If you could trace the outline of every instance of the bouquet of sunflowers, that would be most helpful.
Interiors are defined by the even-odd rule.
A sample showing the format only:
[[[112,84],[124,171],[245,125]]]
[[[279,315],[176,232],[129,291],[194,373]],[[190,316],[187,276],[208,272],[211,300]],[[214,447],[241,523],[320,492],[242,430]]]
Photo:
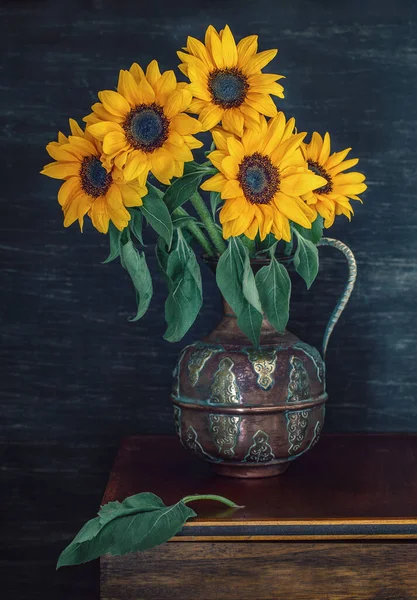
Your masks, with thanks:
[[[339,214],[350,218],[353,213],[350,201],[366,190],[365,176],[358,172],[344,172],[359,163],[357,158],[345,160],[351,148],[331,153],[329,134],[313,133],[309,142],[305,142],[306,133],[297,131],[294,118],[288,118],[276,106],[271,96],[283,98],[282,75],[263,73],[263,68],[275,58],[277,50],[258,51],[258,36],[251,35],[236,43],[228,25],[219,32],[212,25],[207,29],[204,42],[189,36],[186,47],[177,53],[181,61],[179,69],[188,81],[179,83],[173,70],[161,73],[154,59],[144,71],[137,63],[120,72],[116,90],[100,91],[83,128],[70,118],[70,136],[58,133],[58,141],[47,144],[47,151],[54,161],[43,168],[42,174],[64,181],[58,192],[58,201],[63,210],[65,228],[78,221],[81,231],[86,214],[99,232],[109,235],[110,253],[107,262],[118,258],[131,277],[136,292],[137,306],[135,321],[144,315],[152,299],[152,280],[143,248],[143,221],[157,233],[156,251],[159,267],[169,287],[164,313],[168,325],[164,338],[172,342],[180,340],[192,325],[202,305],[201,272],[193,247],[200,244],[204,257],[217,260],[216,281],[225,299],[237,315],[239,328],[258,346],[263,313],[277,331],[284,331],[287,322],[291,285],[286,266],[290,262],[310,287],[318,271],[317,243]],[[194,161],[193,152],[204,145],[196,136],[204,132],[211,133],[211,147],[203,164]],[[266,257],[265,265],[254,275],[250,261]],[[209,193],[209,202],[202,197],[201,190]],[[192,214],[184,207],[192,205]]]

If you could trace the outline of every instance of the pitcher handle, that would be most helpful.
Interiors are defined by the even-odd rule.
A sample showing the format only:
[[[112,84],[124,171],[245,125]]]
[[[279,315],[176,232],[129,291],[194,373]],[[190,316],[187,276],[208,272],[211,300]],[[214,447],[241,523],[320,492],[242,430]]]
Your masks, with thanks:
[[[324,360],[329,340],[334,328],[347,304],[353,290],[357,275],[357,264],[353,253],[348,246],[338,240],[330,238],[322,238],[317,244],[317,246],[330,246],[335,248],[344,254],[348,264],[349,274],[347,282],[343,292],[336,305],[326,327],[323,339],[322,354]]]

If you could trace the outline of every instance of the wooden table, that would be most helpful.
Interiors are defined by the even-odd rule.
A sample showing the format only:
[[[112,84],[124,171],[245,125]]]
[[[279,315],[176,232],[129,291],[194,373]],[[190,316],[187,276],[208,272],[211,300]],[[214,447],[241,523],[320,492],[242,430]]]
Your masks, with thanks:
[[[155,492],[167,504],[172,504],[188,494],[207,493],[223,495],[246,507],[240,510],[230,510],[215,502],[196,502],[193,506],[199,516],[187,523],[182,532],[166,544],[145,552],[116,557],[106,556],[101,559],[101,600],[153,599],[232,600],[302,600],[407,600],[417,597],[417,435],[324,435],[315,448],[292,464],[285,475],[267,479],[240,480],[214,476],[209,466],[183,449],[175,437],[132,437],[122,442],[102,503],[145,491]]]

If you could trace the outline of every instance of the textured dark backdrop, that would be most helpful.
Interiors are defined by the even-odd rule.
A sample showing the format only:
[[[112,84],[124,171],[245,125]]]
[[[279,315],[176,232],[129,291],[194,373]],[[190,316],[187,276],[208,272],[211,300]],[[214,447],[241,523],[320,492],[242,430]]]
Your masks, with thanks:
[[[0,17],[2,120],[1,132],[2,160],[0,219],[1,238],[2,344],[0,362],[2,390],[3,506],[14,511],[3,527],[2,559],[7,578],[5,598],[93,598],[97,592],[97,564],[53,574],[53,564],[59,551],[97,507],[120,437],[134,433],[172,432],[171,413],[168,395],[175,357],[182,345],[209,332],[220,317],[220,298],[210,274],[206,273],[204,307],[191,333],[181,344],[170,345],[162,340],[164,285],[156,281],[154,299],[148,315],[136,325],[126,321],[135,309],[130,283],[118,264],[100,265],[107,252],[107,239],[88,227],[82,236],[75,226],[65,231],[56,198],[57,182],[37,175],[48,159],[43,147],[60,129],[66,131],[68,117],[82,118],[96,98],[96,90],[115,87],[119,67],[128,68],[133,61],[147,63],[156,56],[164,70],[178,63],[174,52],[184,44],[187,34],[201,37],[209,22],[220,28],[228,21],[236,37],[259,32],[261,49],[280,48],[272,69],[287,75],[284,111],[296,117],[299,130],[330,130],[336,151],[351,145],[368,178],[369,190],[351,225],[341,217],[331,234],[350,244],[358,259],[359,280],[350,304],[331,341],[328,356],[329,405],[326,431],[417,431],[416,310],[416,171],[417,73],[416,8],[414,0],[358,0],[226,1],[135,2],[50,0],[2,4]],[[342,259],[325,249],[320,278],[308,295],[296,284],[292,304],[292,330],[317,346],[346,274]]]

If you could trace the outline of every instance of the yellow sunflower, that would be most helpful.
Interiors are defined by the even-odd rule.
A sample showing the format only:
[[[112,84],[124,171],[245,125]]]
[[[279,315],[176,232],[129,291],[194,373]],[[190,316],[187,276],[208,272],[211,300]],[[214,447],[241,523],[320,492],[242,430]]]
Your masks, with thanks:
[[[211,25],[206,31],[205,44],[191,36],[187,38],[186,52],[178,51],[178,56],[183,62],[178,67],[190,80],[188,87],[195,98],[189,108],[189,112],[198,114],[200,122],[205,130],[211,129],[221,122],[223,128],[239,136],[243,134],[244,127],[251,129],[259,129],[260,115],[271,117],[277,116],[277,109],[270,94],[284,98],[283,87],[277,82],[283,75],[263,74],[262,69],[277,55],[277,50],[269,50],[257,53],[258,45],[256,35],[245,37],[237,45],[228,25],[218,33]]]
[[[306,133],[293,134],[295,123],[293,118],[287,120],[281,111],[277,116],[268,122],[262,117],[260,121],[260,131],[246,130],[243,135],[241,141],[224,130],[213,130],[213,137],[217,149],[209,154],[208,158],[220,172],[203,183],[202,189],[219,192],[225,203],[220,212],[220,221],[222,225],[224,238],[245,234],[249,239],[254,239],[258,232],[263,240],[271,231],[278,240],[283,239],[287,241],[291,240],[290,220],[309,229],[317,214],[301,199],[302,195],[325,184],[326,180],[310,171],[299,149]]]
[[[304,200],[324,218],[324,226],[328,229],[334,222],[335,216],[343,214],[350,219],[353,212],[349,199],[362,202],[358,195],[366,190],[368,186],[364,183],[365,177],[362,173],[356,172],[342,173],[346,170],[356,165],[360,159],[355,158],[347,160],[345,159],[351,148],[330,155],[330,135],[326,133],[323,139],[319,133],[314,132],[309,144],[302,143],[301,150],[311,170],[325,179],[326,183],[303,196]]]
[[[145,184],[149,171],[163,184],[169,184],[172,177],[179,177],[183,175],[184,162],[193,161],[191,149],[201,147],[202,143],[192,136],[202,129],[197,120],[184,113],[189,107],[192,100],[192,93],[185,88],[186,84],[178,83],[173,71],[167,71],[161,74],[157,63],[154,59],[148,66],[145,74],[141,67],[136,63],[128,70],[120,70],[117,91],[106,90],[98,94],[100,101],[92,106],[93,113],[84,118],[88,125],[88,131],[97,139],[103,142],[103,162],[108,167],[114,162],[118,168],[123,170],[125,179],[129,181],[139,177],[141,184]]]
[[[52,178],[65,180],[58,192],[58,201],[62,208],[64,215],[64,226],[68,227],[78,219],[81,231],[83,227],[84,217],[87,213],[95,228],[102,233],[107,233],[110,219],[120,231],[126,227],[130,219],[130,215],[126,207],[142,206],[142,198],[147,192],[147,188],[143,186],[136,180],[125,184],[121,170],[114,166],[109,169],[104,167],[100,160],[102,152],[102,144],[80,128],[75,120],[69,119],[71,134],[68,138],[59,131],[58,141],[49,143],[46,148],[48,153],[56,161],[46,165],[40,173]]]

